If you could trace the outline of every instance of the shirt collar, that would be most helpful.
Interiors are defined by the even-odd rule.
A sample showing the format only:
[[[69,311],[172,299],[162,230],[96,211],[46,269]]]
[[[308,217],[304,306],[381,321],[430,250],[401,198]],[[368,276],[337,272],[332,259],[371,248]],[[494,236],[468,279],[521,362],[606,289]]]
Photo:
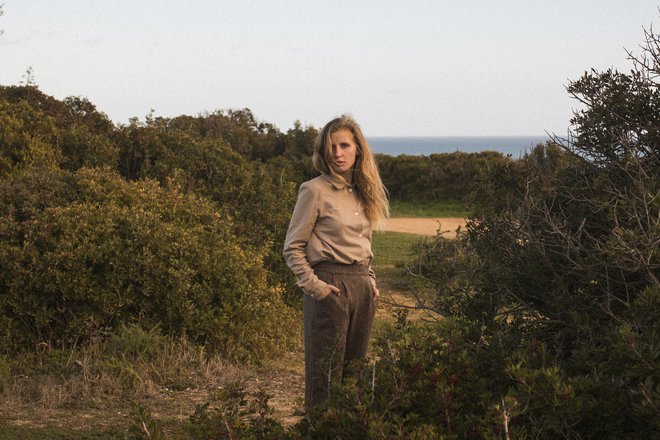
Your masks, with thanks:
[[[339,176],[338,176],[331,174],[322,174],[323,177],[333,186],[337,189],[343,189],[347,187],[351,187],[351,185],[348,185],[344,179]]]

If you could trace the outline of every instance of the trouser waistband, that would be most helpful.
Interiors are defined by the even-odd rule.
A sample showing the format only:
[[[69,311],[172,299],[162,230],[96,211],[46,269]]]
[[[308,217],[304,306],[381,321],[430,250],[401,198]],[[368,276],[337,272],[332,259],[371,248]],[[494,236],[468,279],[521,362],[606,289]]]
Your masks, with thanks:
[[[330,262],[321,262],[312,267],[315,272],[328,272],[337,274],[352,275],[363,275],[369,273],[369,266],[365,264],[345,264]]]

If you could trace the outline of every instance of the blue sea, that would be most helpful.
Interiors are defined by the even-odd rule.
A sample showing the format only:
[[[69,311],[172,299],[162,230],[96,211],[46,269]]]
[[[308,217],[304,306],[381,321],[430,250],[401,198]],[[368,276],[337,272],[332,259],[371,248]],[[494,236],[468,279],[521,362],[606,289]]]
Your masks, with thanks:
[[[402,154],[413,155],[428,155],[436,153],[467,152],[497,151],[506,155],[510,155],[514,158],[519,158],[538,144],[544,143],[550,138],[546,135],[540,136],[453,136],[431,137],[367,137],[374,152],[395,156]]]

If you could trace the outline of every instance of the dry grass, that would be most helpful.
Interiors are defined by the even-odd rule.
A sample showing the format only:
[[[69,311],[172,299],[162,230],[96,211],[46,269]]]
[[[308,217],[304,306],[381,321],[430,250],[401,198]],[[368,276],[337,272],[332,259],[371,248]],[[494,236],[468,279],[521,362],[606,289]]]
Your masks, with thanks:
[[[115,350],[106,342],[92,342],[80,348],[74,347],[66,351],[46,347],[33,355],[27,354],[16,365],[19,373],[4,395],[7,404],[27,404],[43,407],[51,407],[61,405],[74,405],[82,400],[94,405],[143,395],[151,395],[170,390],[179,390],[209,385],[231,372],[231,367],[218,356],[208,355],[203,347],[195,346],[184,337],[173,339],[145,332],[136,327],[126,329],[128,335],[143,332],[145,348],[131,347],[128,339],[122,341],[128,345]]]
[[[194,411],[195,406],[206,401],[209,392],[232,382],[250,380],[256,372],[231,365],[218,356],[207,353],[203,347],[193,345],[185,338],[168,338],[153,330],[146,332],[136,327],[129,327],[103,342],[95,341],[80,347],[73,347],[66,351],[42,345],[35,353],[28,353],[14,360],[14,378],[0,396],[0,418],[10,424],[38,429],[58,426],[76,430],[90,429],[97,431],[130,424],[129,415],[138,405],[146,405],[158,418],[182,422]]]
[[[217,390],[239,381],[250,395],[263,390],[269,395],[275,418],[287,425],[292,425],[300,419],[304,386],[304,355],[300,347],[259,367],[230,364],[221,358],[192,343],[186,337],[172,338],[163,336],[158,329],[143,330],[137,327],[126,327],[113,334],[81,346],[58,348],[43,344],[20,358],[11,360],[11,379],[0,393],[0,438],[5,438],[3,424],[9,429],[20,429],[22,433],[8,438],[30,438],[41,429],[58,434],[53,436],[41,434],[34,438],[115,438],[134,422],[136,407],[145,408],[159,424],[174,432],[187,421],[198,405],[208,402]],[[380,257],[375,266],[381,293],[381,303],[377,313],[375,331],[396,321],[397,306],[414,307],[416,302],[403,271],[393,264],[408,257],[409,247],[420,239],[418,235],[389,232],[375,235],[374,240]],[[423,310],[410,310],[409,319],[428,319]]]

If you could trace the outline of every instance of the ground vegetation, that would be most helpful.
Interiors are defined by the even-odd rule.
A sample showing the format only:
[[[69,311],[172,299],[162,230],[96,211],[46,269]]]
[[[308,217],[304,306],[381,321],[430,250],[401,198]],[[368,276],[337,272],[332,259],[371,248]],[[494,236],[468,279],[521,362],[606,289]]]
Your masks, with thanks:
[[[631,72],[591,71],[569,85],[568,92],[584,105],[572,118],[570,135],[536,147],[519,160],[493,153],[413,158],[378,158],[393,199],[409,203],[417,196],[425,203],[458,201],[469,205],[468,225],[455,241],[438,237],[406,241],[412,252],[407,262],[386,260],[388,271],[398,267],[415,302],[400,304],[391,320],[379,324],[370,359],[353,366],[354,377],[334,387],[330,398],[306,417],[285,424],[273,415],[272,396],[253,380],[231,380],[229,361],[255,369],[277,355],[299,353],[299,294],[281,258],[281,245],[298,183],[314,175],[308,160],[316,129],[298,124],[284,134],[246,109],[172,118],[147,117],[116,126],[84,98],[53,99],[30,83],[20,87],[0,87],[0,392],[6,408],[27,405],[74,405],[81,397],[90,406],[139,395],[124,428],[107,432],[129,438],[308,438],[581,439],[656,438],[660,431],[659,321],[660,309],[660,36],[648,30],[640,53],[630,53]],[[164,423],[150,408],[171,389],[186,391],[192,387],[206,391],[175,424]],[[462,184],[444,187],[445,173]],[[417,309],[428,312],[423,319],[409,317]],[[18,427],[8,435],[24,436]]]

